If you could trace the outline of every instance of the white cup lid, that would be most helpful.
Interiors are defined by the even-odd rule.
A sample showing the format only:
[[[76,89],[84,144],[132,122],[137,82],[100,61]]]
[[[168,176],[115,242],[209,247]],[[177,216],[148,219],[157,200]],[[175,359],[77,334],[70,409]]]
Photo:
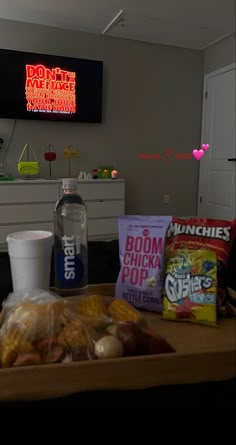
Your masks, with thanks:
[[[49,238],[53,236],[52,232],[47,231],[35,230],[33,231],[22,231],[13,233],[8,235],[6,239],[8,241],[7,242],[11,240],[22,240],[26,241],[30,240],[37,240],[42,239]]]

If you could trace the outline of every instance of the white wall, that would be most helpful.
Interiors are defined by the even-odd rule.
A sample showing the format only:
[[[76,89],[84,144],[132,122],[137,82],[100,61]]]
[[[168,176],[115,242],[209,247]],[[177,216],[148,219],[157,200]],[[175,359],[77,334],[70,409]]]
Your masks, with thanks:
[[[234,34],[222,40],[211,46],[205,50],[204,59],[204,70],[205,74],[215,71],[230,64],[235,63],[236,59],[235,46],[235,34]]]
[[[104,60],[103,124],[55,123],[47,122],[17,121],[6,161],[7,170],[17,176],[16,166],[20,151],[26,142],[30,143],[37,153],[41,163],[41,177],[48,175],[48,165],[43,159],[43,146],[49,143],[55,144],[58,154],[58,161],[53,166],[53,174],[60,177],[68,175],[67,163],[62,158],[63,147],[71,144],[80,151],[80,159],[73,161],[72,174],[77,175],[80,170],[90,170],[98,165],[112,164],[119,170],[121,177],[126,178],[126,200],[128,213],[192,215],[196,213],[198,171],[199,163],[195,160],[174,160],[168,164],[161,160],[146,160],[138,159],[138,153],[163,154],[167,148],[173,148],[177,152],[191,153],[200,144],[203,64],[203,53],[199,51],[100,36],[4,20],[0,20],[0,47],[2,48]],[[0,124],[0,136],[6,137],[13,123],[2,120]],[[170,194],[170,204],[163,204],[163,194]]]

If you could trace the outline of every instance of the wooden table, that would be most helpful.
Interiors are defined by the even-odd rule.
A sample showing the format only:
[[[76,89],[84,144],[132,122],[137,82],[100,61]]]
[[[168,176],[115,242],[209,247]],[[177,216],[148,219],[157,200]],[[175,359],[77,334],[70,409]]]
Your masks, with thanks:
[[[0,369],[0,401],[9,400],[40,400],[65,396],[84,391],[116,389],[120,390],[148,388],[163,385],[187,384],[200,382],[226,380],[236,378],[236,320],[222,320],[218,328],[207,327],[183,322],[174,322],[162,320],[160,315],[152,313],[145,313],[145,317],[153,329],[162,336],[176,349],[177,353],[95,361],[77,362],[66,364],[59,364],[20,368]],[[107,295],[113,295],[113,285],[91,287],[92,292],[100,292]]]

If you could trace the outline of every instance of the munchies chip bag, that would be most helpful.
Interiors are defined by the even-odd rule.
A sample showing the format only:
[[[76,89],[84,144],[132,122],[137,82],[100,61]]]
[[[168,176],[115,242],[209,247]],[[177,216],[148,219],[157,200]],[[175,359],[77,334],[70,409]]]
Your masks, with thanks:
[[[116,289],[115,293],[116,297],[124,299],[134,306],[151,311],[161,312],[162,308],[162,297],[164,281],[165,267],[165,262],[164,258],[165,252],[165,241],[166,231],[172,218],[168,216],[121,216],[119,219],[119,249],[121,268],[116,285]]]
[[[184,219],[173,217],[166,236],[166,253],[167,261],[173,253],[180,249],[195,250],[203,249],[204,250],[210,250],[216,254],[217,264],[217,299],[216,297],[217,308],[220,314],[225,315],[225,306],[227,301],[226,278],[226,268],[230,250],[236,233],[236,220],[231,221],[211,219],[201,218],[192,218]]]

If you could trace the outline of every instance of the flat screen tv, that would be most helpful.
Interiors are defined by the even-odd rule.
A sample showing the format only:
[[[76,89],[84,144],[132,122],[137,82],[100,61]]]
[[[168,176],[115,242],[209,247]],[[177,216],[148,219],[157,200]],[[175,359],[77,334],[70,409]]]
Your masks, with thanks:
[[[42,120],[65,121],[81,122],[100,123],[102,119],[102,90],[103,62],[99,61],[48,55],[17,51],[0,49],[0,118]]]

